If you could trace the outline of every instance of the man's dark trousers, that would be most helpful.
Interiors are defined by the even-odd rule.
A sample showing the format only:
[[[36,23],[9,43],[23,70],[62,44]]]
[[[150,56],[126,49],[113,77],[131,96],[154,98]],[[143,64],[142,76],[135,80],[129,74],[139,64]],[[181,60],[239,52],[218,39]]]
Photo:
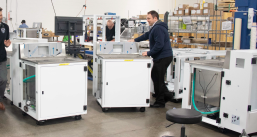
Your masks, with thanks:
[[[167,71],[168,66],[169,66],[173,59],[173,56],[169,56],[171,57],[162,58],[158,60],[154,60],[154,64],[151,72],[151,76],[154,84],[154,89],[156,97],[156,102],[154,103],[160,104],[164,104],[166,103],[164,98],[165,92],[169,92],[165,84],[164,79],[165,75]]]

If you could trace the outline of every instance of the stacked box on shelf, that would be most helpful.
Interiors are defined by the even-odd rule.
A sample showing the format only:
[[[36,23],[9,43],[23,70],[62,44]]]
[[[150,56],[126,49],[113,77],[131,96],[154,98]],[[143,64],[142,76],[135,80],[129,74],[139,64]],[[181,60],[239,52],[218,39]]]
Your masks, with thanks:
[[[219,0],[218,3],[218,10],[227,11],[237,9],[237,7],[235,7],[235,0]]]
[[[187,16],[191,15],[191,10],[195,10],[194,9],[193,7],[187,7],[185,10],[185,15]]]
[[[226,37],[224,36],[227,34],[221,34],[221,35],[219,34],[221,29],[221,23],[229,17],[232,17],[232,13],[224,12],[220,14],[222,14],[222,16],[220,16],[210,17],[210,18],[212,21],[212,26],[211,31],[209,31],[210,35],[209,33],[209,39],[210,37],[212,41],[213,41],[220,42],[218,41],[224,42],[226,41]],[[206,37],[207,39],[208,35],[208,32],[204,32],[206,33],[205,34],[203,33],[197,33],[197,38]],[[227,37],[227,42],[231,42],[233,41],[233,37]],[[192,36],[196,37],[195,33],[193,33]],[[221,33],[226,33],[226,31],[221,31]],[[216,31],[217,29],[217,35],[215,34],[211,34],[214,33],[216,33],[215,29]],[[228,35],[230,31],[227,31]],[[220,23],[220,19],[222,20]],[[232,28],[233,30],[233,25]],[[218,12],[220,12],[219,10]]]

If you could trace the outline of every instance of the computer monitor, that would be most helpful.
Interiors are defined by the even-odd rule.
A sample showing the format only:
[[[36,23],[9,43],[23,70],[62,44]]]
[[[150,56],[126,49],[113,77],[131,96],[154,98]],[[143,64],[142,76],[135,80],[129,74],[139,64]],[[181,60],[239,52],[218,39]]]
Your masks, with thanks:
[[[83,18],[81,17],[68,17],[56,16],[55,19],[55,35],[69,35],[68,33],[70,30],[70,35],[76,35],[80,36],[83,35]],[[70,23],[70,28],[68,27],[69,25]]]

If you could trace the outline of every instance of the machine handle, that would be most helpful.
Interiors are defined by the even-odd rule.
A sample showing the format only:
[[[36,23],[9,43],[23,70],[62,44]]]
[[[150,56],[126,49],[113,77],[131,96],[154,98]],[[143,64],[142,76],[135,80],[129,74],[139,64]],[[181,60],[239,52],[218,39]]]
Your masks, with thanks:
[[[44,91],[42,91],[42,94],[44,94]]]
[[[108,85],[108,82],[106,82],[106,85]]]

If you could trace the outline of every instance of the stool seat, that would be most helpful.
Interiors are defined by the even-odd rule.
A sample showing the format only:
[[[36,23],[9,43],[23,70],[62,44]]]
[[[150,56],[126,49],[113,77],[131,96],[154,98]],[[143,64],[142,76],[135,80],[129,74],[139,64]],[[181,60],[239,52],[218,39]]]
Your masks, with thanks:
[[[199,112],[195,110],[189,109],[171,109],[166,112],[166,118],[168,121],[180,124],[196,124],[201,122],[202,120],[202,114]]]

